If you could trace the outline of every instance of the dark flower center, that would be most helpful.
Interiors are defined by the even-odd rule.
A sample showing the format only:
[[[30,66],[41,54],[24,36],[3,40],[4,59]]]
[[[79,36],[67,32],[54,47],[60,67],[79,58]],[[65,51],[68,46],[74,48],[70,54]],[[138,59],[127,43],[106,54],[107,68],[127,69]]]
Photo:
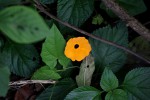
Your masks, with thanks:
[[[74,48],[76,49],[80,46],[78,44],[75,44]]]

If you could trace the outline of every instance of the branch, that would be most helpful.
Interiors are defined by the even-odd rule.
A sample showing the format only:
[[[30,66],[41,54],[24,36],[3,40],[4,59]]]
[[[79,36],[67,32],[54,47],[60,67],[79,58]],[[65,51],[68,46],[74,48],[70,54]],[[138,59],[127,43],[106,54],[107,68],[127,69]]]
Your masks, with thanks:
[[[39,83],[42,84],[55,84],[57,82],[53,80],[24,80],[22,81],[17,81],[11,82],[10,81],[9,86],[15,86],[29,84]]]
[[[37,1],[39,0],[34,0],[35,3],[37,8],[42,12],[51,18],[65,26],[66,26],[74,30],[76,30],[76,31],[81,33],[94,39],[102,42],[113,46],[123,50],[131,54],[144,61],[150,64],[150,61],[147,59],[146,59],[140,55],[132,51],[127,48],[122,46],[110,41],[106,40],[102,38],[89,33],[78,28],[66,22],[64,22],[54,16],[47,11],[46,11],[44,7],[46,6],[44,6]]]
[[[102,0],[102,1],[105,5],[107,7],[113,11],[118,17],[124,21],[134,30],[142,36],[149,41],[150,41],[150,30],[148,29],[144,26],[138,21],[133,17],[128,14],[125,10],[116,3],[115,4],[115,0]]]

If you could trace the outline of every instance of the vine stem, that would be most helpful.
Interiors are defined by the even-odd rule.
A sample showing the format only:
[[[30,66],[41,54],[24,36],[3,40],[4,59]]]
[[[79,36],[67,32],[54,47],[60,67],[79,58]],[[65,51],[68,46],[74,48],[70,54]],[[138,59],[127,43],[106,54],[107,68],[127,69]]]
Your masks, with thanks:
[[[119,18],[126,22],[128,26],[129,26],[135,31],[141,35],[143,37],[149,41],[150,41],[150,30],[148,29],[133,17],[128,14],[125,9],[124,9],[115,2],[115,0],[102,0],[102,1],[105,5],[107,7],[113,11]]]
[[[11,82],[10,81],[9,86],[15,86],[28,84],[32,84],[36,83],[43,84],[54,84],[58,81],[50,80],[20,80],[22,81],[17,81]]]
[[[150,64],[150,60],[149,60],[138,54],[132,51],[127,48],[122,46],[115,43],[102,38],[89,33],[74,26],[68,23],[61,20],[53,15],[47,11],[44,7],[46,7],[46,6],[41,4],[38,0],[34,0],[35,4],[35,5],[38,9],[49,17],[62,24],[63,25],[68,27],[76,31],[92,38],[99,41],[113,46],[123,50],[131,54],[144,61],[148,63],[149,64]]]

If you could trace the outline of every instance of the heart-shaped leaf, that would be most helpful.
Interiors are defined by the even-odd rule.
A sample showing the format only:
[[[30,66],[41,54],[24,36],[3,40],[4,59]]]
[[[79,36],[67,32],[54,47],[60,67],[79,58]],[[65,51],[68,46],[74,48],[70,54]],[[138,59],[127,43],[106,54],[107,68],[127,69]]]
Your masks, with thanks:
[[[104,71],[101,77],[100,85],[102,89],[106,91],[110,91],[116,88],[117,88],[119,83],[118,84],[118,80],[114,73],[108,68],[106,67],[104,70]]]
[[[49,34],[49,30],[48,26],[47,26],[42,18],[37,12],[30,8],[23,6],[11,6],[6,8],[1,11],[0,12],[0,29],[3,33],[4,34],[14,41],[20,43],[32,43],[43,39]]]
[[[94,5],[94,1],[92,0],[58,0],[57,10],[58,18],[59,18],[64,21],[76,26],[81,26],[91,15],[93,11]],[[67,27],[61,26],[61,27],[64,31],[66,28],[68,29]]]
[[[129,100],[127,98],[127,94],[124,90],[120,89],[114,89],[116,90],[111,91],[106,94],[105,100]]]
[[[101,94],[101,91],[93,87],[89,86],[84,86],[77,88],[72,91],[68,94],[64,100],[101,100],[101,96],[100,98]]]
[[[16,44],[11,42],[7,42],[4,47],[0,53],[0,61],[1,61],[10,68],[10,71],[17,75],[19,75],[25,77],[30,77],[31,75],[38,66],[39,60],[39,55],[37,51],[33,45],[24,45]]]
[[[55,71],[57,70],[53,70],[51,69],[47,66],[44,66],[39,69],[33,74],[32,79],[40,80],[44,80],[55,79],[56,80],[61,78],[61,76]]]
[[[56,65],[57,63],[57,59],[59,63],[65,68],[67,67],[70,61],[64,54],[64,50],[66,43],[65,39],[63,37],[57,27],[53,24],[52,28],[50,29],[50,33],[46,39],[42,46],[42,50],[41,55],[43,62],[45,62],[49,67],[53,69]]]
[[[92,47],[92,54],[95,59],[96,72],[98,73],[103,72],[103,69],[107,66],[108,66],[115,72],[119,70],[124,64],[126,60],[126,53],[122,50],[119,49],[115,47],[104,43],[94,39],[90,38],[90,43]],[[115,27],[111,28],[111,26],[106,26],[108,27],[101,28],[93,32],[93,34],[100,37],[123,46],[126,47],[128,46],[128,36],[127,32],[128,32],[126,27],[124,23],[120,23]]]
[[[134,98],[142,100],[149,100],[150,96],[149,94],[150,92],[150,68],[138,68],[134,69],[127,73],[127,75],[126,75],[123,83],[123,87],[128,93],[128,98]],[[131,100],[135,100],[136,99],[131,99]]]
[[[68,93],[73,89],[76,87],[76,83],[71,79],[69,78],[65,78],[67,79],[64,79],[60,81],[57,83],[55,84],[57,85],[51,86],[50,86],[37,97],[36,100],[63,100]]]

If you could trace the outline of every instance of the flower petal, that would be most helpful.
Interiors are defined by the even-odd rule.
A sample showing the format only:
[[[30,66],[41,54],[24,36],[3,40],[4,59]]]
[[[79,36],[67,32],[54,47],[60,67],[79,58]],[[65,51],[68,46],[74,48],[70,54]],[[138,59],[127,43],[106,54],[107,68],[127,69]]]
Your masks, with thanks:
[[[65,53],[65,55],[73,61],[78,60],[76,61],[81,61],[82,60],[87,56],[88,56],[91,50],[91,47],[88,41],[85,37],[76,37],[78,38],[73,38],[69,39],[66,45],[64,53]],[[79,46],[74,46],[77,45]]]

